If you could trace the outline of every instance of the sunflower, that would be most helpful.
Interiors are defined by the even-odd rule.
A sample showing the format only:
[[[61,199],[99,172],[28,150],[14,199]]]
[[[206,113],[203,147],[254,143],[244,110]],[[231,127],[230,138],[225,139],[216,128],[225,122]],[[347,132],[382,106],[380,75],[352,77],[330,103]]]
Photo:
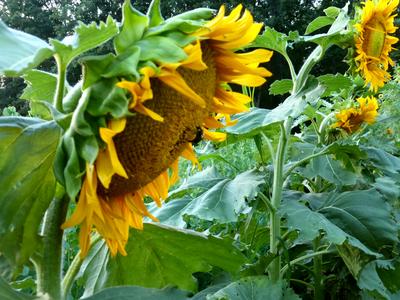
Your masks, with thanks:
[[[378,108],[378,103],[376,97],[368,96],[370,97],[363,98],[361,97],[357,99],[359,106],[345,109],[336,114],[337,122],[332,125],[333,128],[340,128],[344,130],[349,134],[356,132],[360,128],[363,123],[373,124],[378,114],[377,110]]]
[[[399,4],[399,0],[378,0],[380,1],[367,0],[364,5],[361,15],[361,20],[355,26],[358,32],[356,39],[356,51],[357,55],[355,58],[358,68],[356,69],[361,73],[365,80],[366,84],[371,83],[370,89],[376,91],[385,84],[384,83],[390,79],[391,75],[387,72],[389,65],[393,66],[394,64],[388,54],[395,48],[391,47],[398,42],[398,38],[391,36],[397,29],[394,25],[394,19],[397,14],[393,14]]]
[[[132,76],[121,77],[115,85],[125,93],[129,99],[128,109],[135,115],[118,118],[108,118],[107,125],[98,129],[102,147],[94,162],[86,161],[86,171],[76,208],[70,219],[63,224],[64,228],[81,224],[79,243],[82,257],[88,253],[91,232],[95,229],[105,240],[112,255],[120,254],[126,255],[125,248],[130,228],[142,229],[144,216],[156,221],[155,217],[149,213],[144,202],[145,197],[151,197],[159,207],[167,197],[169,187],[178,180],[178,158],[182,157],[191,160],[194,164],[198,164],[192,143],[202,133],[202,138],[215,141],[223,141],[226,137],[225,133],[213,131],[235,123],[230,120],[230,115],[248,110],[247,103],[251,101],[248,96],[231,90],[228,84],[234,84],[255,87],[262,85],[271,73],[259,64],[270,60],[273,52],[263,49],[259,49],[246,53],[235,53],[236,50],[244,47],[253,41],[261,30],[262,24],[255,23],[251,14],[240,5],[225,17],[225,6],[221,7],[215,17],[187,35],[191,42],[181,47],[186,58],[179,61],[154,61],[141,63],[138,68],[139,79],[131,80]]]

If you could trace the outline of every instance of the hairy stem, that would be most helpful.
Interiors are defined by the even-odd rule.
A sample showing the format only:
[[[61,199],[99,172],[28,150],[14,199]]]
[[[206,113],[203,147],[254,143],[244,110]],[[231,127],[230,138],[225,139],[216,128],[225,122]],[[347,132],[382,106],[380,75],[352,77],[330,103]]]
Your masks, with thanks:
[[[278,251],[278,243],[280,239],[281,231],[280,233],[281,220],[279,215],[277,212],[281,203],[283,184],[283,169],[288,138],[292,122],[290,118],[283,123],[280,124],[281,129],[280,138],[274,162],[274,172],[272,193],[271,204],[274,209],[270,211],[270,253],[276,258],[271,263],[269,267],[269,275],[272,282],[278,281],[280,277],[280,268],[281,262]]]
[[[324,291],[322,273],[322,255],[318,255],[313,257],[314,278],[314,300],[323,300],[324,298]],[[320,237],[318,237],[313,241],[313,245],[314,253],[318,252],[318,249],[320,245]]]
[[[65,219],[68,206],[68,197],[64,197],[58,198],[54,198],[45,216],[43,228],[43,248],[39,259],[35,260],[35,264],[37,273],[37,289],[39,293],[46,294],[52,299],[57,300],[62,299],[61,292],[62,251],[63,233],[61,226]]]
[[[55,58],[57,65],[58,70],[57,83],[53,104],[58,111],[63,112],[63,106],[62,101],[63,103],[64,92],[66,80],[66,67],[62,62],[59,56],[55,54]]]

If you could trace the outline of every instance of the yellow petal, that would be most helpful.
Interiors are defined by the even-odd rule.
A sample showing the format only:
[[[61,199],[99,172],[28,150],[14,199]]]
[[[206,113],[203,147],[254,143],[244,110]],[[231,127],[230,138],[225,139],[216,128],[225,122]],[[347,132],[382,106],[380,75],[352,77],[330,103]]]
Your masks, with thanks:
[[[203,128],[203,130],[204,138],[210,140],[217,142],[222,142],[226,140],[226,133],[218,132],[212,132],[208,130],[205,128]]]

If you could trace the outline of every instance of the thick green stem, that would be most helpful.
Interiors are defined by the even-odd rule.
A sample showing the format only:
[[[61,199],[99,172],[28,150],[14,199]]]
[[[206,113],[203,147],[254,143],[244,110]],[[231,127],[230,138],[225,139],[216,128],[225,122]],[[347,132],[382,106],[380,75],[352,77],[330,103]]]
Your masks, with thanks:
[[[55,58],[57,65],[58,72],[57,83],[54,99],[53,104],[58,111],[63,112],[63,100],[65,87],[66,79],[66,67],[62,62],[59,56],[55,54]]]
[[[37,287],[38,293],[47,294],[50,299],[58,300],[62,299],[61,294],[61,283],[62,261],[62,254],[63,232],[60,225],[65,221],[68,205],[68,197],[63,197],[61,198],[54,198],[45,216],[43,228],[43,247],[39,259],[35,260],[35,264],[37,273]]]
[[[318,255],[313,257],[314,278],[314,300],[323,300],[324,298],[324,290],[322,272],[322,255]],[[318,252],[318,249],[320,245],[320,237],[317,237],[313,242],[314,253]]]
[[[271,263],[269,267],[269,274],[271,281],[275,282],[279,280],[280,276],[280,268],[281,262],[278,250],[278,245],[281,233],[280,231],[281,221],[279,214],[277,212],[281,203],[283,184],[283,170],[288,138],[292,122],[290,118],[287,119],[283,125],[281,122],[281,133],[274,163],[274,173],[273,182],[271,203],[274,210],[271,210],[270,215],[270,253],[276,258]]]

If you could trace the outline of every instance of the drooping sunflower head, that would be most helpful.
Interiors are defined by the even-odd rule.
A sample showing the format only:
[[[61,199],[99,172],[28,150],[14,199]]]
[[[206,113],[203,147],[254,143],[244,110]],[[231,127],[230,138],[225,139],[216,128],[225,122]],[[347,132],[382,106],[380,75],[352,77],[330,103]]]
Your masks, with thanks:
[[[356,55],[355,59],[357,66],[357,70],[361,73],[365,80],[366,84],[370,84],[370,89],[376,91],[381,87],[391,78],[388,72],[389,65],[393,66],[393,61],[388,55],[393,49],[393,45],[398,42],[398,38],[392,35],[397,29],[394,25],[394,19],[397,14],[393,14],[399,4],[399,0],[366,0],[360,16],[360,20],[355,26],[358,32],[356,39]]]
[[[118,252],[125,254],[124,246],[128,239],[130,227],[142,229],[144,216],[156,220],[147,210],[143,199],[150,196],[159,207],[167,197],[169,186],[177,180],[178,159],[182,156],[198,164],[192,145],[199,137],[216,141],[224,141],[225,133],[214,131],[232,124],[230,115],[248,110],[249,96],[230,90],[229,84],[256,87],[262,85],[271,73],[259,64],[270,60],[273,52],[259,49],[245,53],[235,53],[255,39],[263,25],[254,22],[250,12],[240,5],[225,17],[225,6],[221,7],[217,15],[209,21],[210,10],[200,11],[200,15],[186,14],[164,21],[150,19],[144,22],[147,17],[132,9],[127,0],[124,7],[124,14],[131,14],[130,19],[137,18],[140,29],[134,28],[133,32],[142,34],[130,43],[120,40],[133,24],[124,22],[120,36],[116,37],[117,54],[108,65],[101,81],[114,82],[111,87],[116,94],[121,95],[111,106],[128,113],[117,118],[110,112],[100,115],[98,108],[85,111],[86,114],[99,115],[104,121],[94,134],[98,136],[99,152],[93,161],[85,159],[86,168],[76,210],[64,227],[81,224],[80,241],[83,256],[87,253],[91,231],[95,229],[104,237],[113,255]],[[119,64],[126,56],[135,61],[136,69],[128,73],[125,64],[118,73]],[[109,80],[110,68],[115,76]],[[196,18],[192,20],[186,19],[188,15]],[[153,12],[147,16],[160,16]]]
[[[361,97],[357,99],[358,105],[357,107],[353,107],[341,110],[336,116],[337,121],[331,126],[334,128],[340,128],[344,130],[349,134],[353,133],[360,129],[360,128],[363,123],[372,124],[374,123],[378,114],[378,103],[377,98],[370,96],[363,98]]]

